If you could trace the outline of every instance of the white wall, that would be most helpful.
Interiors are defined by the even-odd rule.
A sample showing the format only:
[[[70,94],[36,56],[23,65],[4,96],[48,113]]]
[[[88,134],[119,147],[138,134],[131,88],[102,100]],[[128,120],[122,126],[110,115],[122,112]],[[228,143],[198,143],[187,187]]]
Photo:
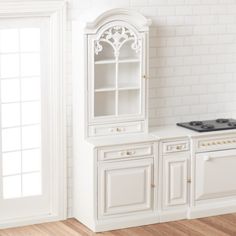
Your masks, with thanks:
[[[126,7],[138,10],[146,16],[151,18],[153,21],[150,34],[150,96],[149,100],[150,108],[149,113],[151,126],[160,125],[174,124],[181,121],[225,117],[233,117],[236,113],[236,0],[96,0],[72,0],[69,2],[68,41],[68,126],[68,151],[69,169],[68,173],[69,185],[69,205],[68,214],[71,215],[71,184],[72,180],[71,165],[71,135],[72,131],[71,120],[71,37],[71,19],[76,18],[91,7],[97,7],[102,5],[108,7]]]

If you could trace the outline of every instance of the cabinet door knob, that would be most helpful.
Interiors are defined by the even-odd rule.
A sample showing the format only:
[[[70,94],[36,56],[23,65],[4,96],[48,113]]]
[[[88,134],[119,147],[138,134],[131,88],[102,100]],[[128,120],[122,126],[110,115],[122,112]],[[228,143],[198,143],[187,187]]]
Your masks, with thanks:
[[[142,77],[143,79],[147,79],[149,78],[145,75],[143,75]]]
[[[191,179],[189,179],[188,178],[187,183],[191,183]]]
[[[154,188],[156,187],[155,184],[151,184],[151,187]]]

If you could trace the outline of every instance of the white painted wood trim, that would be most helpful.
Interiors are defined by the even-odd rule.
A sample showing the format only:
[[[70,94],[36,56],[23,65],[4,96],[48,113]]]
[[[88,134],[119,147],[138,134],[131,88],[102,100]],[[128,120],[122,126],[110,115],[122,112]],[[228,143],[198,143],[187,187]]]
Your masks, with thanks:
[[[65,77],[65,54],[66,32],[66,0],[58,0],[54,1],[20,1],[16,2],[10,1],[4,2],[0,2],[0,19],[22,17],[48,17],[50,21],[50,56],[51,54],[50,61],[50,83],[53,84],[50,94],[50,99],[54,104],[50,104],[52,111],[53,120],[49,121],[52,128],[53,137],[50,137],[53,147],[51,151],[53,172],[52,186],[55,186],[52,190],[52,211],[50,215],[27,218],[9,220],[0,225],[6,227],[25,225],[49,221],[62,220],[67,217],[67,172],[66,149],[66,100]]]

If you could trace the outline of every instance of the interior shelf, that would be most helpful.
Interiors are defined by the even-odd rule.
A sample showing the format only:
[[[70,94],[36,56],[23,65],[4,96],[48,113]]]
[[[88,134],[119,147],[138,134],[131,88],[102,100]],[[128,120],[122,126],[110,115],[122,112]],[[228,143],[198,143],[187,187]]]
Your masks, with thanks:
[[[136,58],[126,58],[118,60],[118,63],[139,63],[140,61],[140,59]]]
[[[116,63],[116,60],[114,59],[110,59],[108,60],[101,60],[95,61],[95,65],[104,64],[112,64]]]
[[[95,92],[105,92],[114,91],[117,89],[113,87],[105,87],[103,88],[99,88],[95,89]]]

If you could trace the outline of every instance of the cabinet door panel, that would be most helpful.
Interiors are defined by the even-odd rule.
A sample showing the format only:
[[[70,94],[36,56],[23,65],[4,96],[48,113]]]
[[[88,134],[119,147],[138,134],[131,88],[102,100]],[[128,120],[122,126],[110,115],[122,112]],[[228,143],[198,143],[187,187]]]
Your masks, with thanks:
[[[99,193],[98,197],[99,213],[99,217],[118,214],[122,214],[134,212],[138,211],[151,210],[153,205],[153,192],[151,187],[153,179],[153,158],[148,158],[148,159],[128,161],[108,163],[102,163],[99,167],[98,173],[99,185],[98,189]]]
[[[164,192],[163,190],[164,207],[176,206],[181,205],[187,204],[187,157],[184,157],[179,156],[175,157],[164,157],[163,176],[163,182],[164,180],[163,186]]]
[[[211,152],[204,154],[198,154],[196,157],[196,187],[195,200],[203,200],[224,197],[236,195],[236,173],[235,169],[236,163],[236,152],[232,150],[230,151],[225,151]]]

